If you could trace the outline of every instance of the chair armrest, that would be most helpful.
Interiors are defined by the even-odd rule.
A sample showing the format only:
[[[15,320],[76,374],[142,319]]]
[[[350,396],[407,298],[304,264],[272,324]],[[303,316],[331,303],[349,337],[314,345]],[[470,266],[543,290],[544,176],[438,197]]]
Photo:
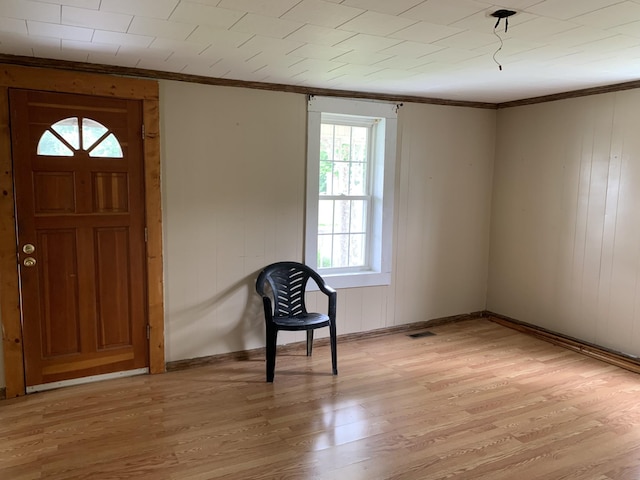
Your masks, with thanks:
[[[317,285],[320,291],[327,295],[328,299],[328,315],[335,323],[336,313],[337,293],[335,289],[327,284],[324,280],[318,273],[311,269],[310,275],[311,277]]]
[[[334,323],[335,322],[336,314],[337,293],[335,289],[328,285],[323,283],[317,285],[323,293],[328,296],[328,314]]]
[[[328,285],[323,283],[324,284],[318,284],[318,286],[320,290],[321,291],[328,296],[330,296],[334,294],[336,294],[336,290],[332,287]]]
[[[327,286],[326,288],[326,292],[328,296],[328,314],[334,324],[335,324],[336,314],[337,306],[336,308],[337,300],[337,294],[336,290],[331,287]]]
[[[329,286],[319,274],[313,270],[310,269],[310,276],[314,281],[320,290],[321,291],[328,296],[336,293],[336,291],[333,287]]]

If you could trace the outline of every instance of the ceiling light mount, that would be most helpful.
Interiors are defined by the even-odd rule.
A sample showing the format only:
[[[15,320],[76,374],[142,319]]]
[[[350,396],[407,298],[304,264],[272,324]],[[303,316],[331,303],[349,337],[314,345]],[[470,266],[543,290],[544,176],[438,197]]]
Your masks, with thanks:
[[[504,9],[499,9],[492,13],[491,12],[491,16],[498,18],[506,18],[514,15],[518,12],[512,10]]]
[[[498,27],[499,24],[501,19],[505,19],[505,32],[507,31],[508,27],[508,18],[516,14],[517,12],[513,10],[503,9],[499,9],[492,13],[491,12],[491,16],[497,18],[496,25],[495,23],[494,29]]]

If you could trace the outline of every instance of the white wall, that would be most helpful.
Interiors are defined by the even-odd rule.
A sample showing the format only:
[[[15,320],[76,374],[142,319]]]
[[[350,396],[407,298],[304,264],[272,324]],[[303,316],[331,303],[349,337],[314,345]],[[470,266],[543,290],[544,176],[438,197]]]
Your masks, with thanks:
[[[304,95],[163,81],[161,85],[161,104],[165,246],[167,362],[264,346],[262,305],[254,290],[255,276],[262,266],[275,261],[303,258],[305,156],[306,134],[306,99]],[[352,333],[484,309],[488,271],[489,225],[496,111],[427,105],[405,104],[399,115],[400,126],[396,210],[394,280],[391,286],[345,289],[338,293],[338,333]],[[281,343],[303,339],[299,333],[283,332]],[[322,301],[319,293],[310,295],[312,304]]]
[[[399,205],[395,263],[394,301],[389,311],[386,326],[403,324],[485,309],[488,262],[490,211],[496,111],[465,108],[427,105],[405,104],[400,111],[400,133]]]
[[[284,93],[161,81],[161,119],[166,299],[166,356],[168,361],[254,348],[263,344],[260,319],[261,305],[254,291],[255,274],[263,266],[276,260],[298,260],[302,259],[303,205],[300,200],[304,195],[306,105],[304,96]]]
[[[498,134],[493,198],[489,287],[487,305],[489,310],[607,347],[635,355],[640,355],[640,187],[640,90],[627,91],[501,110],[498,114]]]

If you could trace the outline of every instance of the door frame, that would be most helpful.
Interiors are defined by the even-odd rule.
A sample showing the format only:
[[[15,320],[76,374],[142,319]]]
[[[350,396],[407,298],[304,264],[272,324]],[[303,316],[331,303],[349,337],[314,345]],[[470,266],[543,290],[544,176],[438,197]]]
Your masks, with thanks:
[[[164,286],[163,265],[159,112],[159,87],[157,81],[34,67],[0,64],[0,320],[2,331],[6,388],[6,399],[26,394],[19,289],[12,160],[9,104],[8,89],[14,88],[139,100],[142,104],[144,130],[143,143],[144,198],[147,233],[146,258],[147,291],[146,295],[148,322],[150,327],[149,350],[149,369],[152,374],[165,372],[164,343]]]

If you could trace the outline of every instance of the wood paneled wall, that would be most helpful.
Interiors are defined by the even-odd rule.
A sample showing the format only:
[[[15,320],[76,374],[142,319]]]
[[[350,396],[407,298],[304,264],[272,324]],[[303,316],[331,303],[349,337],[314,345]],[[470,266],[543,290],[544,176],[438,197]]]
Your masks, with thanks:
[[[207,356],[264,346],[262,304],[254,289],[255,276],[263,266],[276,260],[303,260],[306,145],[306,96],[298,94],[161,81],[161,104],[167,287],[167,361]],[[398,160],[393,283],[389,286],[343,289],[338,292],[338,331],[341,335],[481,310],[485,308],[490,209],[496,114],[494,110],[406,103],[399,112]],[[297,332],[281,332],[280,343],[302,340]],[[325,301],[316,294],[309,295],[312,306]]]
[[[498,114],[498,135],[493,202],[488,309],[527,322],[609,348],[634,355],[640,355],[640,176],[640,90],[625,91],[500,110]]]

